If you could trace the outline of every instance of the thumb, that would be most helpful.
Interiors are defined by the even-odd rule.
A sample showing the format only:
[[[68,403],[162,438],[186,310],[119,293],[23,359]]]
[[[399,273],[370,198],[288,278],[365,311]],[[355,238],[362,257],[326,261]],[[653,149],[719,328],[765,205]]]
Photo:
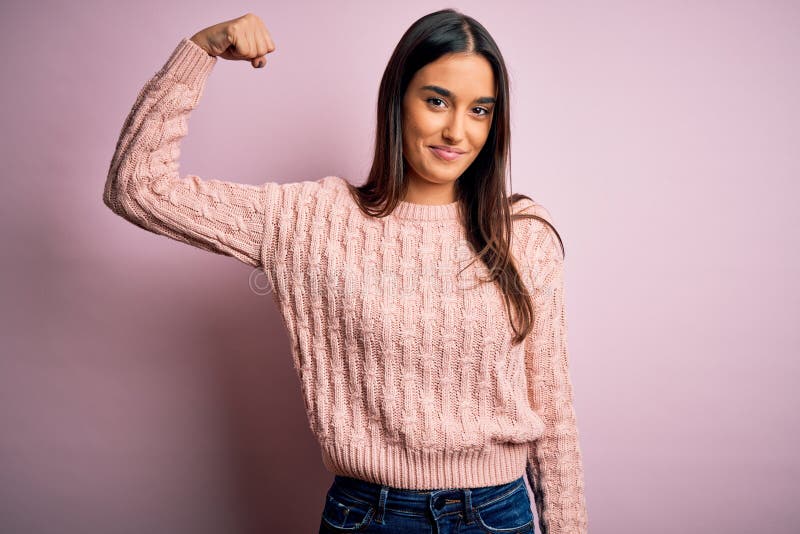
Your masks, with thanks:
[[[266,56],[260,56],[251,60],[251,63],[254,68],[262,68],[266,63]]]

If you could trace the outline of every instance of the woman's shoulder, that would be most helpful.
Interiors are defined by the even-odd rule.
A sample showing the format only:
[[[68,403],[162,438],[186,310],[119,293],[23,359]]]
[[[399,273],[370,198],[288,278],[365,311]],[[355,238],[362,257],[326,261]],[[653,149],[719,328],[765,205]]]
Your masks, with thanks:
[[[512,215],[520,215],[513,220],[517,223],[528,228],[534,228],[549,223],[550,226],[555,226],[552,214],[544,205],[524,195],[512,203],[511,209]],[[543,218],[546,223],[541,221]]]
[[[266,183],[269,185],[291,189],[305,190],[314,191],[322,189],[337,189],[345,186],[346,182],[343,178],[337,176],[329,175],[321,178],[286,182],[281,183],[271,181]]]
[[[337,176],[330,175],[320,178],[286,182],[269,181],[262,184],[270,195],[280,195],[286,200],[294,199],[294,201],[303,203],[334,196],[340,191],[346,188],[347,182],[342,178]]]
[[[561,250],[561,240],[554,217],[549,209],[539,202],[528,197],[523,197],[516,200],[512,205],[512,214],[517,215],[513,223],[515,233],[519,236],[522,248],[526,253],[531,253],[531,248],[535,248],[537,244],[547,243],[548,245]]]
[[[329,175],[317,180],[321,187],[334,190],[339,189],[346,188],[349,183],[345,178],[335,175]]]

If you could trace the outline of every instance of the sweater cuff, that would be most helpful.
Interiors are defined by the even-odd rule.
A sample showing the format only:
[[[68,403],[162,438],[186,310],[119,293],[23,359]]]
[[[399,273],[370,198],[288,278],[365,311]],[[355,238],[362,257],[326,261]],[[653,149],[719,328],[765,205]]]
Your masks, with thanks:
[[[210,55],[201,47],[189,38],[183,37],[162,68],[162,72],[185,84],[190,88],[198,90],[202,88],[217,61],[216,57]]]

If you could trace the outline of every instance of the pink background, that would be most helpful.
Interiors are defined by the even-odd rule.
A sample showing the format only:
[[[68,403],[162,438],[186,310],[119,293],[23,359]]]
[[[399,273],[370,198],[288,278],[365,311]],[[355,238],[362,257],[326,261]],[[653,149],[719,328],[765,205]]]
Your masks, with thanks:
[[[113,214],[102,202],[102,189],[119,130],[142,84],[159,69],[182,36],[251,11],[263,18],[277,45],[265,69],[219,60],[182,145],[182,173],[249,183],[307,180],[335,173],[360,184],[370,164],[378,82],[392,49],[414,19],[442,7],[454,6],[482,22],[497,39],[512,73],[512,186],[550,208],[565,241],[572,377],[584,459],[588,511],[593,534],[799,532],[798,379],[800,132],[800,3],[787,1],[673,2],[450,2],[26,2],[4,1],[0,10],[3,40],[2,125],[3,204],[2,355],[0,362],[0,532],[19,533],[203,533],[315,532],[331,475],[325,470],[305,416],[286,337],[271,297],[251,290],[249,266],[145,232]]]

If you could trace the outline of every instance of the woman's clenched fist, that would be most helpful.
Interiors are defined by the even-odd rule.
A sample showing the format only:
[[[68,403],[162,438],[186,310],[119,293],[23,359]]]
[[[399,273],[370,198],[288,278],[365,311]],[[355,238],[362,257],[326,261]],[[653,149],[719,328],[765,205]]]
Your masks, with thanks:
[[[259,17],[250,12],[240,17],[216,24],[200,31],[192,36],[191,40],[205,50],[210,56],[219,57],[230,60],[247,60],[256,68],[264,67],[266,63],[266,54],[273,52],[276,48],[275,44],[263,22]]]

